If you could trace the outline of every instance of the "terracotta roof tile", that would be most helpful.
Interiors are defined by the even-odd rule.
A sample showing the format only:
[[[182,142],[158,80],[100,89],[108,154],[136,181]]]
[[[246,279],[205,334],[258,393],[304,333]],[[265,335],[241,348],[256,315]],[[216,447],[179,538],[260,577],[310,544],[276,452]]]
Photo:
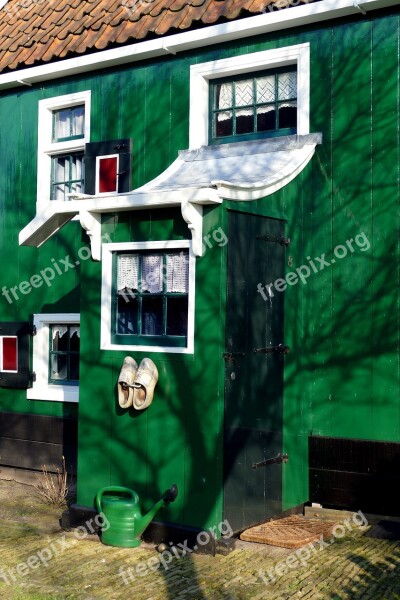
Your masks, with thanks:
[[[172,32],[238,18],[243,15],[257,14],[265,10],[266,5],[275,3],[280,6],[288,4],[290,0],[30,0],[9,0],[0,11],[0,72],[89,52],[105,49],[111,45],[130,43],[143,39],[150,35],[165,35]],[[299,0],[304,3],[314,0]]]

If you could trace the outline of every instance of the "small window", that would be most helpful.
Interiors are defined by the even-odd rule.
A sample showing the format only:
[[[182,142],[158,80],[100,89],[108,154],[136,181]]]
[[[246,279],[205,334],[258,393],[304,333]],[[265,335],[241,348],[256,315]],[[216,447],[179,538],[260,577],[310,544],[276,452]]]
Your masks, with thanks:
[[[79,381],[79,361],[80,339],[80,329],[79,325],[60,324],[54,324],[50,326],[50,343],[49,360],[50,364],[49,373],[49,383],[53,384],[72,385],[77,385]]]
[[[52,172],[51,195],[51,200],[60,200],[64,201],[69,199],[68,194],[73,193],[79,193],[83,192],[83,152],[52,157]]]
[[[79,361],[80,339],[80,315],[76,313],[62,313],[52,314],[46,313],[44,314],[34,314],[33,323],[36,329],[36,334],[33,338],[33,369],[35,376],[31,389],[27,389],[27,399],[32,400],[39,400],[69,402],[79,402]]]
[[[84,91],[45,99],[39,101],[38,146],[37,197],[38,210],[46,207],[49,201],[68,201],[75,194],[84,193],[84,154],[85,146],[90,140],[90,107],[91,91]]]
[[[79,139],[84,137],[85,129],[85,108],[84,104],[79,106],[76,106],[53,111],[53,137],[52,141],[55,142],[65,141]]]
[[[211,120],[210,127],[210,138],[212,143],[225,143],[235,141],[254,139],[263,137],[294,134],[297,130],[297,75],[296,68],[285,67],[272,71],[268,71],[252,76],[232,77],[214,81],[210,87]]]
[[[189,253],[187,249],[179,251],[114,253],[114,281],[113,342],[119,344],[136,344],[183,347],[187,346],[188,324],[189,264]]]

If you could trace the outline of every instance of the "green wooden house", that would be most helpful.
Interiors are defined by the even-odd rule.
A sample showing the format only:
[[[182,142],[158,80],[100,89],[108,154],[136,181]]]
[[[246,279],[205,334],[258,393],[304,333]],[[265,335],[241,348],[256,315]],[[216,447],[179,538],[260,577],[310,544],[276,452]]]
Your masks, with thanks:
[[[93,511],[96,492],[106,485],[123,485],[137,490],[146,508],[175,482],[179,498],[158,515],[152,538],[206,529],[227,519],[235,532],[288,511],[300,511],[306,502],[398,516],[400,504],[391,492],[399,478],[400,441],[399,344],[399,12],[396,0],[322,0],[314,2],[255,0],[144,1],[24,2],[9,0],[0,8],[0,470],[52,468],[65,456],[69,470],[77,473],[77,502],[72,511]],[[118,379],[125,356],[152,359],[160,372],[152,403],[146,410],[122,409],[118,401]]]

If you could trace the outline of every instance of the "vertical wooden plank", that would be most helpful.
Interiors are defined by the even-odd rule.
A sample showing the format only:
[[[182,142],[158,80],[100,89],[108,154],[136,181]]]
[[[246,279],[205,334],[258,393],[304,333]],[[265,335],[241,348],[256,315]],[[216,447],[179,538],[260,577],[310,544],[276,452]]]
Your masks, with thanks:
[[[333,342],[331,360],[331,371],[334,377],[332,395],[335,409],[332,413],[332,435],[354,436],[354,418],[350,415],[357,415],[357,436],[367,438],[371,436],[371,370],[372,366],[371,343],[372,320],[371,303],[372,298],[371,279],[371,253],[362,249],[363,236],[371,238],[371,23],[364,21],[334,27],[333,52],[333,63],[333,222],[332,249],[327,256],[330,263],[333,287],[333,305],[331,334]],[[348,243],[353,243],[354,252],[349,248]]]
[[[398,350],[399,346],[399,259],[399,202],[400,162],[399,129],[399,16],[375,19],[372,40],[372,120],[373,132],[372,136],[373,152],[372,226],[371,249],[373,260],[372,281],[372,340],[371,348],[373,359],[371,367],[372,371],[372,418],[375,430],[371,433],[375,439],[398,440],[400,431],[399,372]]]

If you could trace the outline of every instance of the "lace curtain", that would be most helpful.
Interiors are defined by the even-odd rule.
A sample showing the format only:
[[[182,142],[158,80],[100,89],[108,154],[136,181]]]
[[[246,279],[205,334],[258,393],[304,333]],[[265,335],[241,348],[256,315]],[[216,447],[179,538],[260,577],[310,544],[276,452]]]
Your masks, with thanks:
[[[166,277],[166,290],[168,292],[173,292],[188,293],[189,270],[188,265],[188,254],[183,252],[169,253],[166,256],[166,276],[164,273],[163,254],[145,255],[142,256],[142,275],[141,280],[143,292],[158,293],[163,292],[163,277]],[[140,254],[122,254],[118,256],[118,263],[117,286],[118,291],[126,289],[139,290],[139,266]]]
[[[52,333],[53,341],[56,337],[58,333],[60,338],[64,336],[68,331],[68,326],[58,325],[56,325],[52,327]],[[70,326],[70,339],[75,333],[80,339],[80,327],[79,325],[77,326]]]
[[[279,100],[279,107],[294,106],[293,102],[282,103],[282,101],[297,98],[297,72],[293,72],[281,73],[277,75],[278,81],[278,97],[276,97],[275,82],[276,75],[269,75],[256,78],[256,85],[255,86],[256,96],[254,99],[254,88],[253,83],[254,79],[249,79],[221,84],[218,89],[219,93],[216,109],[226,109],[226,112],[218,113],[217,120],[222,121],[227,120],[232,118],[232,113],[227,109],[231,109],[233,105],[233,85],[235,85],[235,103],[236,107],[267,103],[272,103]],[[253,107],[236,109],[236,116],[253,116]],[[275,105],[257,106],[257,113],[260,114],[275,110]]]

